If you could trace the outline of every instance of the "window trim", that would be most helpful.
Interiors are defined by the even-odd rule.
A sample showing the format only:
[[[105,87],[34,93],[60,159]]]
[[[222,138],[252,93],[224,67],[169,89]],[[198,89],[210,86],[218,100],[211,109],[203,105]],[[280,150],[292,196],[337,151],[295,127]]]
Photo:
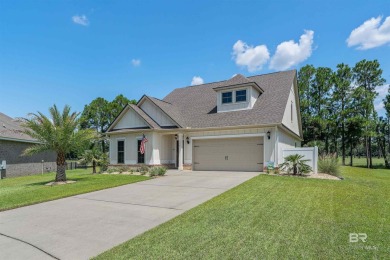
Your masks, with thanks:
[[[226,104],[230,104],[234,103],[233,91],[224,91],[226,92],[221,92],[221,104],[226,105]],[[230,93],[231,95],[231,100],[230,102],[226,102],[222,101],[224,100],[223,94],[227,94],[225,93]]]
[[[234,100],[235,98],[235,103],[244,103],[248,102],[248,92],[246,88],[245,89],[241,89],[235,90],[235,96]],[[237,101],[237,92],[238,92],[241,91],[245,91],[245,100],[243,101]]]
[[[125,139],[117,139],[117,164],[125,164],[125,152],[126,148],[125,150],[126,144]],[[119,142],[123,142],[123,151],[119,151]],[[123,162],[119,162],[119,153],[123,153]]]

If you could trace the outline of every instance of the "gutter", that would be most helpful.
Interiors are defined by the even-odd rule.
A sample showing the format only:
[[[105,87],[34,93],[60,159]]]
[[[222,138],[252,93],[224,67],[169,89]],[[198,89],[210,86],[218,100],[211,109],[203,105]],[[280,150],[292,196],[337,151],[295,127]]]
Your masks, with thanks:
[[[203,131],[224,130],[244,129],[259,128],[268,128],[272,127],[272,128],[277,126],[281,124],[268,124],[266,125],[252,125],[230,126],[213,127],[205,128],[194,128],[186,127],[188,128],[167,129],[149,129],[141,130],[139,129],[129,130],[121,132],[107,132],[104,134],[108,135],[123,134],[129,133],[144,132],[149,132],[178,133],[196,132]]]
[[[29,143],[40,144],[41,142],[33,140],[19,139],[15,138],[1,137],[0,136],[0,140],[11,141],[20,142]]]

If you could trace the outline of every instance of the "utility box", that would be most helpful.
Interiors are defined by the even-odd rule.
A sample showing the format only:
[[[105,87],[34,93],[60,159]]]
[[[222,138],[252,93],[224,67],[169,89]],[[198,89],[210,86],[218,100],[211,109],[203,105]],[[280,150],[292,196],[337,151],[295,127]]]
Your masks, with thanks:
[[[2,179],[6,177],[6,162],[7,161],[3,160],[0,165],[0,179]]]

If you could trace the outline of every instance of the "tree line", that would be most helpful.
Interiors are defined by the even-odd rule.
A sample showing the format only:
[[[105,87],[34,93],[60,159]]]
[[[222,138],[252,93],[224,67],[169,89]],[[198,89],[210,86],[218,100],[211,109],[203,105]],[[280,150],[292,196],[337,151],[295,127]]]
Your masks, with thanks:
[[[327,67],[315,67],[311,65],[307,65],[301,68],[298,73],[298,83],[304,141],[303,146],[318,146],[321,153],[335,153],[341,157],[343,166],[345,165],[347,156],[351,157],[349,163],[352,167],[354,156],[366,156],[366,167],[373,168],[372,157],[376,156],[384,158],[385,165],[389,169],[388,155],[390,151],[390,92],[384,100],[386,112],[386,118],[378,116],[374,106],[374,101],[378,94],[376,87],[384,85],[386,80],[381,76],[383,72],[377,60],[361,60],[351,67],[347,64],[341,63],[337,65],[335,71]]]

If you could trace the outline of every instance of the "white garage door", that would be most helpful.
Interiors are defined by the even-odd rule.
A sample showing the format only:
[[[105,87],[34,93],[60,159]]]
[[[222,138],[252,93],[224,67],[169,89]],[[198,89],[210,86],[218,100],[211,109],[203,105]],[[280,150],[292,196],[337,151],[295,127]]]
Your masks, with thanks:
[[[210,139],[194,140],[193,145],[193,150],[194,156],[193,160],[194,164],[194,170],[202,170],[231,171],[262,171],[263,167],[263,137],[253,137],[249,138],[240,138],[218,139]]]

